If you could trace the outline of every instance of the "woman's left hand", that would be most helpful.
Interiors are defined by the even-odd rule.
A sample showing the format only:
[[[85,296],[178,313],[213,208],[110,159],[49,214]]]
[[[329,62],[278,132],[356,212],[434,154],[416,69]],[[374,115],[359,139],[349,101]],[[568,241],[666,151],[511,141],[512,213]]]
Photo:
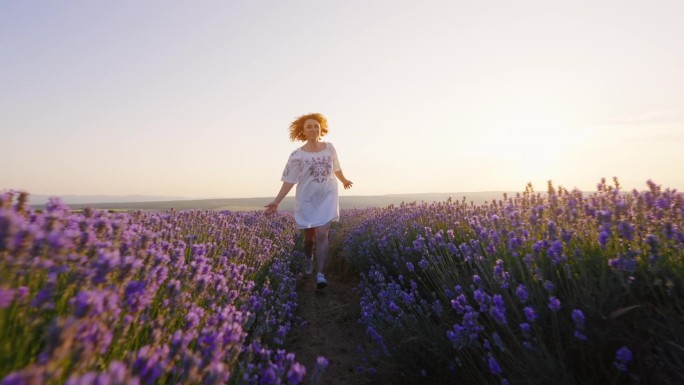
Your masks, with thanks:
[[[353,183],[352,181],[344,179],[346,180],[344,182],[343,180],[343,185],[345,189],[350,189],[352,187]]]

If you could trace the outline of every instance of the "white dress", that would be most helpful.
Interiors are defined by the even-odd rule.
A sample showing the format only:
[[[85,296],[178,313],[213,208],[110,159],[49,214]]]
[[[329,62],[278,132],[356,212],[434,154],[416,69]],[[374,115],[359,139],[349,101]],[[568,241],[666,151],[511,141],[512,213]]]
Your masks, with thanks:
[[[338,183],[334,173],[341,170],[334,146],[328,142],[324,142],[326,146],[324,150],[317,152],[308,152],[299,148],[292,152],[284,169],[281,181],[296,184],[296,189],[294,211],[295,220],[300,229],[317,227],[339,219]]]

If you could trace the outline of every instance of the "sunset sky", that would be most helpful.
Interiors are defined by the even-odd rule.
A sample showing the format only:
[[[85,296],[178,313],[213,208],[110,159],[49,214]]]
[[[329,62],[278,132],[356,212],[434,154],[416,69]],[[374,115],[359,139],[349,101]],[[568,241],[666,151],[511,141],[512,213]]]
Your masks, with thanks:
[[[600,178],[618,176],[625,189],[645,189],[648,178],[665,187],[684,189],[684,1],[472,1],[322,0],[299,1],[0,1],[0,190],[19,189],[36,194],[164,195],[178,197],[275,197],[287,157],[299,144],[289,141],[287,127],[296,116],[319,111],[328,117],[331,131],[325,139],[335,144],[345,175],[355,183],[353,189],[340,194],[355,195],[437,192],[522,191],[528,182],[544,192],[547,179],[565,187],[593,190]]]

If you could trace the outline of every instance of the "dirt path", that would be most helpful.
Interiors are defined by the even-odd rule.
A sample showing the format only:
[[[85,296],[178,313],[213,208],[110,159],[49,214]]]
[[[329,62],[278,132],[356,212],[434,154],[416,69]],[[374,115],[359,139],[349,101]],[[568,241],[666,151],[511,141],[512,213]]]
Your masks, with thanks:
[[[318,383],[327,385],[354,384],[374,384],[367,375],[356,370],[361,364],[358,347],[363,345],[366,339],[364,329],[357,321],[359,317],[359,300],[353,289],[359,282],[358,275],[346,269],[339,256],[334,256],[326,271],[329,286],[322,290],[315,289],[315,274],[301,278],[297,285],[299,300],[298,316],[307,324],[295,331],[290,348],[296,355],[298,361],[307,367],[307,373],[304,383],[309,385],[312,380],[311,373],[314,369],[317,357],[322,355],[330,362]]]

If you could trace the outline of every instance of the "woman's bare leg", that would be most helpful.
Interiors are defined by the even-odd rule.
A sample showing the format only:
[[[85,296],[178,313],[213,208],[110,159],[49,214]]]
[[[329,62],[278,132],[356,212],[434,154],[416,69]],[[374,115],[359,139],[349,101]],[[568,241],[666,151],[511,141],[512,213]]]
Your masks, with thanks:
[[[315,238],[316,230],[315,228],[307,228],[309,229],[304,229],[304,249],[305,255],[309,258],[313,258],[313,250]]]
[[[315,232],[316,238],[316,248],[317,264],[318,272],[322,273],[328,256],[329,250],[329,245],[328,236],[330,225],[329,223],[324,225],[317,227]]]

